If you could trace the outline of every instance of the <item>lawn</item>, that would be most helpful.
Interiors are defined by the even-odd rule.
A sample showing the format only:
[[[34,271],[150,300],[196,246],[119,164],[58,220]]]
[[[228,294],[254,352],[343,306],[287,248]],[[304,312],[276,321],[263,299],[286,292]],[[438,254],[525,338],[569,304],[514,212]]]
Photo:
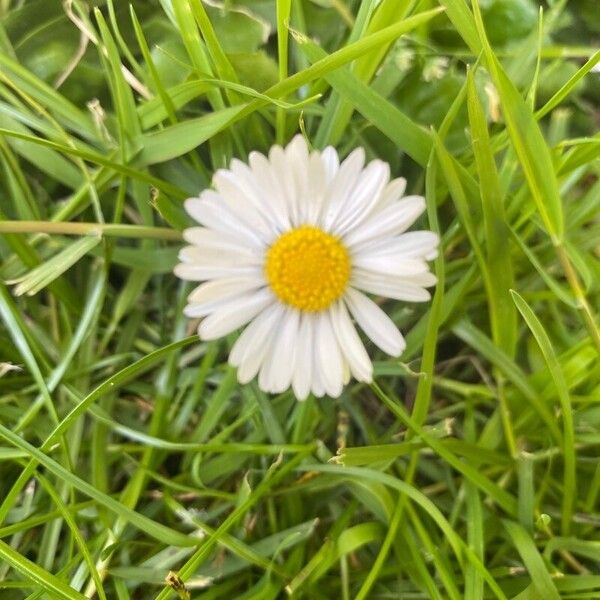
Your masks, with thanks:
[[[597,0],[51,0],[0,0],[0,599],[145,599],[486,600],[600,599],[600,8]],[[425,198],[414,229],[439,235],[439,251],[426,257],[436,279],[427,302],[370,295],[369,307],[382,308],[405,338],[386,354],[370,331],[373,321],[356,318],[366,334],[355,340],[373,361],[372,377],[357,375],[335,393],[334,326],[304,347],[325,364],[326,394],[317,380],[303,395],[278,371],[246,381],[232,364],[241,329],[203,336],[202,313],[184,308],[195,284],[180,279],[184,230],[196,226],[187,199],[218,185],[220,175],[293,140],[315,156],[361,156],[395,178],[406,178],[406,196]],[[299,356],[297,345],[285,343],[286,325],[271,330],[273,359]],[[297,202],[309,202],[321,189],[308,176]],[[248,206],[233,198],[230,214],[247,214]],[[393,269],[420,266],[396,257]],[[258,186],[257,203],[269,197],[269,189]]]

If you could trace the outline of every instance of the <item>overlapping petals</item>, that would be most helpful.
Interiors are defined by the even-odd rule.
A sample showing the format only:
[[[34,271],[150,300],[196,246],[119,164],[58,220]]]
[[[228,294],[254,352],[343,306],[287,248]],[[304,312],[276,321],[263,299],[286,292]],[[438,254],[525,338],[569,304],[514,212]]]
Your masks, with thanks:
[[[309,395],[337,397],[351,376],[364,383],[372,380],[372,364],[354,323],[385,353],[397,357],[405,350],[405,340],[390,318],[366,293],[409,302],[422,302],[431,298],[428,289],[437,281],[426,263],[437,256],[438,236],[430,231],[407,231],[424,211],[425,203],[421,196],[404,196],[406,182],[402,178],[390,180],[389,165],[377,159],[365,165],[365,152],[358,147],[341,164],[334,148],[310,152],[302,136],[296,136],[286,148],[272,147],[268,157],[253,151],[247,164],[234,159],[229,169],[215,172],[213,190],[204,190],[199,197],[186,200],[185,209],[201,226],[188,229],[183,236],[190,245],[181,250],[175,273],[182,279],[202,282],[189,296],[185,315],[201,319],[198,332],[202,339],[218,339],[246,325],[230,352],[229,363],[236,367],[241,384],[257,377],[261,389],[278,394],[290,388],[301,401]],[[265,273],[266,252],[285,231],[308,225],[339,238],[351,261],[351,275],[344,293],[324,310],[309,312],[283,303],[272,290]]]

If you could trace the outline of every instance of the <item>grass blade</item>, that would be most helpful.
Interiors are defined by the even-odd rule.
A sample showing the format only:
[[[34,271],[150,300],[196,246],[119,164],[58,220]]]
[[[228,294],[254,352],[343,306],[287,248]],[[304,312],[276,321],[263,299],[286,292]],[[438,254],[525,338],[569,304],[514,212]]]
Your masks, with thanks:
[[[473,5],[475,20],[487,66],[497,88],[507,127],[512,143],[529,186],[532,196],[545,227],[554,244],[558,245],[564,237],[564,218],[556,175],[550,151],[546,143],[539,126],[529,106],[509,78],[493,52],[486,35],[479,7],[478,0],[474,0]]]
[[[54,281],[80,260],[84,256],[101,242],[101,236],[92,234],[81,238],[70,244],[51,258],[29,272],[15,280],[9,281],[12,284],[17,284],[14,290],[15,295],[20,296],[24,294],[31,296],[36,294]]]
[[[64,582],[31,561],[4,542],[0,539],[0,557],[8,563],[25,577],[38,585],[52,597],[67,600],[85,600],[86,597],[69,586]]]
[[[573,415],[569,391],[564,376],[550,340],[543,326],[533,311],[527,303],[516,291],[512,290],[511,294],[517,308],[526,322],[541,350],[555,385],[560,402],[564,431],[563,436],[564,482],[561,518],[562,532],[567,535],[571,526],[574,504],[574,500],[577,496],[576,471],[576,460]]]

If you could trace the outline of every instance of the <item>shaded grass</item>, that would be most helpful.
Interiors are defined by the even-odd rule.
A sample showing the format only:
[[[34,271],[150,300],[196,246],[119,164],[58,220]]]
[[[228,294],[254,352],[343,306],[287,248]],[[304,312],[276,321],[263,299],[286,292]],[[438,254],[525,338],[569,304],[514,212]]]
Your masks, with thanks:
[[[598,122],[598,17],[593,0],[544,4],[517,0],[466,3],[461,0],[322,3],[277,0],[224,10],[193,0],[100,4],[92,13],[78,0],[64,9],[33,1],[0,3],[0,277],[0,596],[10,598],[149,598],[186,597],[165,580],[173,569],[196,598],[595,598],[600,592],[599,512],[600,374],[598,326],[600,210]],[[269,398],[253,384],[240,387],[225,359],[235,337],[209,344],[199,342],[181,313],[188,287],[171,276],[180,230],[188,223],[180,202],[209,184],[211,173],[237,156],[287,140],[300,129],[317,148],[333,142],[343,154],[358,144],[408,178],[411,192],[427,195],[427,215],[422,224],[441,233],[444,251],[434,264],[439,283],[429,306],[385,305],[408,339],[401,361],[375,356],[375,385],[351,384],[340,399],[297,403],[289,393]]]

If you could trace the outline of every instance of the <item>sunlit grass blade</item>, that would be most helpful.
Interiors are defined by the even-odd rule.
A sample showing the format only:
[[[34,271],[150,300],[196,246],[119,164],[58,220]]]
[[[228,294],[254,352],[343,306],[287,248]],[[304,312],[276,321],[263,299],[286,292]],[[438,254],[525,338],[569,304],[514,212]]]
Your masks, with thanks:
[[[489,135],[484,112],[475,85],[473,71],[468,71],[467,78],[468,110],[472,142],[478,173],[485,229],[486,259],[489,271],[489,291],[490,321],[494,340],[511,357],[514,353],[516,342],[516,311],[510,299],[509,291],[514,285],[514,280],[508,233],[504,211],[502,194],[494,155],[491,148]]]
[[[242,104],[209,113],[194,120],[190,119],[178,124],[169,126],[158,132],[148,133],[143,136],[143,149],[135,162],[141,166],[150,165],[166,161],[184,155],[203,143],[212,138],[234,119],[242,113],[246,105]]]
[[[16,284],[14,291],[15,295],[19,296],[24,294],[33,295],[42,290],[75,264],[90,251],[102,241],[100,235],[89,235],[67,245],[64,249],[42,264],[15,280],[8,282],[11,284]]]
[[[508,131],[542,221],[554,244],[558,244],[562,241],[564,233],[564,219],[561,199],[551,154],[537,122],[531,110],[504,70],[491,48],[486,35],[477,0],[474,1],[473,7],[477,29],[487,65],[498,91]]]
[[[357,79],[347,70],[340,69],[325,75],[326,79],[341,96],[348,99],[363,116],[368,119],[390,138],[397,146],[422,165],[426,164],[431,150],[431,139],[427,131],[374,91],[368,86]],[[306,38],[300,38],[298,42],[302,50],[314,65],[329,58],[324,51],[313,42]]]

